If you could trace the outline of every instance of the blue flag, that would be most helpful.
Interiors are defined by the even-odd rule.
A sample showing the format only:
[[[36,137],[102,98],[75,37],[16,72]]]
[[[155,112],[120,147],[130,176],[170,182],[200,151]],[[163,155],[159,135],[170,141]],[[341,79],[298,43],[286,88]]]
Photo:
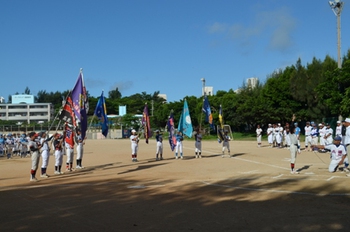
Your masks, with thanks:
[[[87,94],[83,78],[82,70],[81,70],[78,77],[77,81],[71,93],[71,97],[73,105],[73,109],[75,116],[77,120],[80,124],[81,134],[82,138],[85,138],[87,127],[87,121],[88,101]]]
[[[106,137],[107,137],[108,131],[108,121],[106,108],[105,99],[103,95],[104,92],[102,91],[101,95],[97,103],[94,114],[95,115],[99,118],[101,125],[102,130],[102,134]]]
[[[190,138],[192,137],[192,135],[193,129],[190,115],[188,105],[186,99],[184,101],[184,105],[182,113],[180,117],[178,128],[178,131],[183,132],[181,133],[185,135]]]
[[[210,106],[208,99],[208,98],[205,94],[202,110],[204,112],[205,116],[205,121],[209,123],[211,128],[215,131],[215,126],[213,122],[213,117]]]
[[[171,150],[174,151],[175,145],[176,147],[176,143],[175,126],[173,113],[171,113],[168,119],[167,124],[167,129],[169,133],[169,142]]]

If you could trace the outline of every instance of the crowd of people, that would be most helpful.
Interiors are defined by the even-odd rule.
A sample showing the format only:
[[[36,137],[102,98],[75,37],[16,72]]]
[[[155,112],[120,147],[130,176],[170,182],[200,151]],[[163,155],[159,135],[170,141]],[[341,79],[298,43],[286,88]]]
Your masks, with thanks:
[[[16,134],[9,133],[5,135],[0,134],[0,156],[6,156],[8,160],[18,155],[20,158],[31,157],[32,160],[30,173],[30,181],[39,181],[36,177],[36,173],[39,167],[40,156],[42,158],[41,173],[40,178],[48,178],[47,170],[49,165],[50,151],[53,150],[53,154],[55,158],[54,173],[56,175],[62,174],[63,155],[67,153],[66,171],[70,172],[74,170],[73,167],[74,145],[73,146],[66,142],[66,132],[61,133],[55,133],[49,137],[46,132],[32,132],[28,133]],[[77,155],[76,160],[76,165],[75,169],[80,169],[84,168],[82,164],[84,139],[82,138],[80,130],[78,128],[73,134],[75,141]]]
[[[314,122],[306,122],[306,126],[304,127],[305,137],[305,151],[311,151],[325,153],[330,153],[330,157],[329,172],[334,172],[338,170],[345,172],[350,172],[348,167],[349,163],[347,155],[347,151],[350,147],[350,118],[347,118],[343,121],[337,121],[337,125],[334,132],[329,123],[325,123],[323,122],[318,124]],[[267,136],[267,141],[270,147],[282,148],[284,147],[290,150],[291,158],[291,173],[295,175],[299,173],[295,166],[297,154],[301,153],[300,137],[301,131],[297,122],[291,122],[293,124],[287,123],[282,127],[280,123],[274,124],[269,124],[266,132]],[[261,142],[262,130],[259,124],[256,129],[256,132],[258,147],[261,147]],[[294,115],[292,120],[294,121]],[[350,177],[350,174],[346,175]]]

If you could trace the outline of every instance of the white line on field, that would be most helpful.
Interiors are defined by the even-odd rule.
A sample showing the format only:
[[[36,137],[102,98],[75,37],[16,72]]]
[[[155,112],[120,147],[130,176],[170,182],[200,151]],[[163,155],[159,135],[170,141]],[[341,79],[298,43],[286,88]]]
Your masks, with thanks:
[[[279,175],[271,178],[278,178],[283,176],[283,174],[281,174]]]

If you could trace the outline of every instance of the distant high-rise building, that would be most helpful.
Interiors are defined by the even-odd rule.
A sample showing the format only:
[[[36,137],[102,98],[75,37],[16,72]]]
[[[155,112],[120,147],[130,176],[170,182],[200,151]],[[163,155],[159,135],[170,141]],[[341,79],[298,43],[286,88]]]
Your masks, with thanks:
[[[213,87],[211,86],[205,86],[204,90],[205,94],[209,96],[213,96],[214,95],[213,91]]]
[[[158,94],[158,97],[163,98],[166,102],[167,100],[167,95],[165,94]]]
[[[247,87],[250,88],[254,89],[257,85],[258,83],[258,78],[253,77],[251,78],[247,78],[246,83]]]

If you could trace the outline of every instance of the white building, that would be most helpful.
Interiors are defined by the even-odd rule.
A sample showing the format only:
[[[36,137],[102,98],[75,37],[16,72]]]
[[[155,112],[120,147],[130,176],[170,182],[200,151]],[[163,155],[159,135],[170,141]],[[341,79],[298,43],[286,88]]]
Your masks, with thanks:
[[[258,78],[252,77],[253,78],[248,78],[246,79],[246,83],[247,87],[253,89],[257,86],[258,82]]]
[[[214,92],[213,87],[214,86],[205,86],[204,89],[205,94],[208,96],[213,96],[214,95],[213,90]]]
[[[29,123],[34,122],[39,122],[50,121],[53,119],[54,115],[54,108],[52,104],[50,103],[29,103],[31,104],[23,103],[19,103],[17,104],[0,104],[0,120],[8,121],[25,122]]]

